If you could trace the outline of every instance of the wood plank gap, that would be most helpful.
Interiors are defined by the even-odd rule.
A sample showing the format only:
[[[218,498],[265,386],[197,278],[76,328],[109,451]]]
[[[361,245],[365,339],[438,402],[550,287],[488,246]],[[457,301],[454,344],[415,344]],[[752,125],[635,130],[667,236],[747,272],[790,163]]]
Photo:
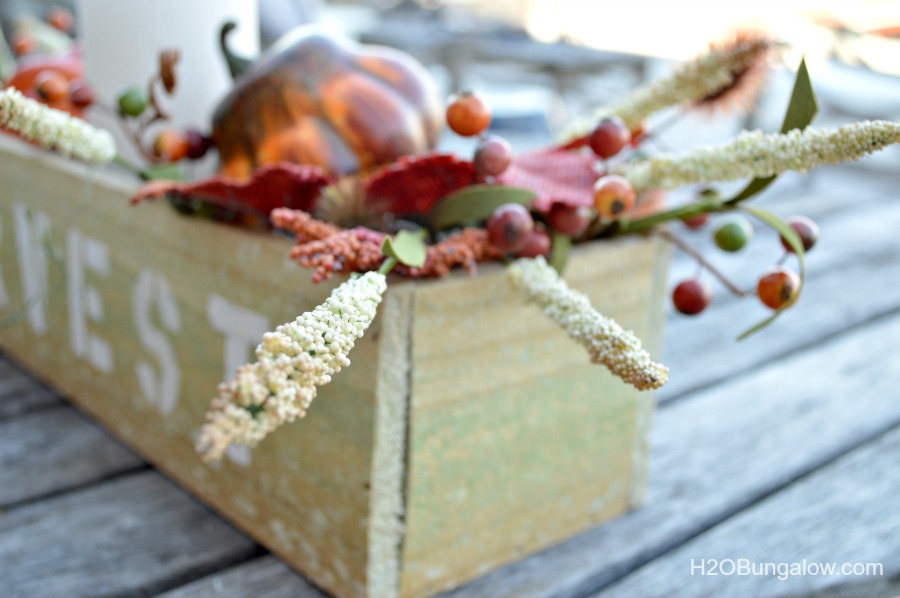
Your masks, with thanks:
[[[153,469],[152,465],[144,463],[140,466],[108,474],[83,483],[78,483],[59,489],[34,495],[26,499],[0,504],[0,514],[9,514],[18,509],[71,494],[87,490],[107,483],[143,473]]]
[[[845,335],[885,320],[888,320],[900,314],[900,304],[890,309],[875,313],[846,327],[826,333],[823,337],[814,338],[796,345],[787,346],[784,351],[773,353],[768,363],[771,363],[814,348],[824,346],[837,342]],[[754,375],[765,364],[751,363],[746,366],[733,370],[726,375],[716,377],[678,393],[658,399],[658,408],[662,409],[677,404],[724,382]]]
[[[42,403],[27,407],[21,411],[17,410],[10,412],[0,412],[0,422],[4,422],[25,416],[38,413],[45,413],[60,409],[71,409],[72,407],[67,403],[60,401],[49,403]],[[33,396],[50,395],[55,397],[55,393],[51,391],[40,389],[41,390],[28,391],[22,395],[17,395],[17,399],[23,398],[27,400]]]
[[[888,435],[900,429],[900,417],[858,441],[835,447],[832,451],[813,461],[806,467],[797,471],[794,475],[748,496],[746,500],[735,504],[733,508],[717,513],[715,517],[702,521],[692,533],[686,534],[659,545],[653,550],[647,550],[628,563],[627,567],[612,568],[613,574],[609,574],[609,570],[605,571],[602,581],[594,585],[587,583],[571,593],[566,594],[566,598],[589,598],[649,565],[654,561],[676,550],[700,536],[769,498],[782,492],[793,484],[798,483],[846,457],[851,453],[879,441]]]
[[[249,558],[261,551],[257,545],[154,470],[119,477],[106,484],[41,502],[3,515],[0,519],[0,559],[5,565],[3,576],[4,596],[128,597],[153,595],[162,587],[176,585],[189,578],[197,578],[231,563]]]
[[[176,590],[185,586],[202,580],[209,577],[225,573],[233,569],[256,561],[270,554],[267,550],[258,544],[254,544],[252,548],[245,553],[235,553],[217,562],[215,566],[197,566],[172,577],[154,581],[151,588],[138,588],[126,593],[117,592],[108,594],[98,594],[96,598],[142,598]]]
[[[896,491],[866,487],[839,492],[832,484],[831,490],[810,491],[811,487],[820,486],[831,477],[844,478],[843,484],[851,484],[853,476],[860,475],[859,483],[875,478],[888,479],[900,439],[900,425],[896,425],[834,460],[829,465],[807,475],[724,525],[715,528],[669,555],[649,563],[616,584],[590,596],[670,596],[675,586],[679,586],[679,595],[690,596],[809,596],[893,598],[900,584],[896,529],[900,520],[892,516],[887,496],[896,496]],[[785,579],[777,579],[772,575],[688,577],[673,584],[672,561],[684,560],[685,553],[695,551],[699,554],[734,554],[733,538],[743,537],[750,528],[764,535],[740,544],[740,557],[762,563],[760,546],[764,546],[765,561],[778,563],[805,560],[816,563],[837,562],[880,563],[883,572],[871,576],[792,575]],[[828,517],[826,524],[836,529],[824,531],[822,515],[830,503],[838,511],[843,510],[855,524],[859,519],[862,526],[847,535],[839,517]],[[781,534],[793,536],[793,551],[785,545],[784,539],[765,537],[764,526],[770,529],[777,524]],[[804,494],[807,507],[785,511],[785,506]],[[865,496],[872,492],[883,495],[877,501],[879,507],[866,502]],[[880,453],[884,456],[884,465],[879,466],[873,458]],[[789,523],[781,518],[785,512],[796,513]],[[721,539],[729,534],[729,548],[724,548]],[[877,509],[882,506],[888,509],[883,513],[873,512],[865,507]],[[825,552],[809,553],[813,545]],[[879,474],[864,473],[870,467]],[[797,547],[805,547],[806,551],[796,552]],[[757,525],[747,525],[754,519]]]
[[[283,562],[270,553],[257,558],[253,558],[224,570],[212,573],[204,577],[160,594],[156,598],[207,598],[211,596],[234,596],[260,598],[282,598],[288,596],[292,598],[326,598],[326,594]]]

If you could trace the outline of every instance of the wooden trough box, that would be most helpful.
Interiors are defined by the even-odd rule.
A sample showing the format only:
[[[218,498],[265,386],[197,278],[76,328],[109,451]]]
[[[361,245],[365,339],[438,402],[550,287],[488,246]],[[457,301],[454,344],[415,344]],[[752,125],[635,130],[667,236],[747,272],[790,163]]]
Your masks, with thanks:
[[[392,280],[374,325],[350,355],[352,365],[321,390],[306,419],[282,428],[252,451],[233,450],[220,464],[203,464],[192,446],[218,382],[250,358],[263,333],[322,302],[336,282],[312,285],[308,273],[289,260],[290,242],[284,238],[182,216],[163,202],[131,208],[126,201],[137,183],[114,172],[90,170],[6,137],[0,139],[0,347],[64,393],[139,453],[329,592],[339,596],[422,596],[450,588],[628,510],[641,502],[646,482],[648,429],[653,395],[635,391],[588,361],[586,353],[509,286],[501,265],[485,265],[475,278],[463,273],[435,281]],[[659,353],[667,256],[659,242],[632,239],[594,244],[574,252],[566,275],[571,285],[589,294],[596,307],[637,332],[651,352]]]

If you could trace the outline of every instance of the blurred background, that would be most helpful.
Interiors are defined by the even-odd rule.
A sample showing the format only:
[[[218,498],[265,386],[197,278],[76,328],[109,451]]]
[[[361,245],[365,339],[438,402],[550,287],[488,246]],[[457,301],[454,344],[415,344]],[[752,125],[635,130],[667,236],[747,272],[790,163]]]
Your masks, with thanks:
[[[699,55],[713,42],[741,29],[763,31],[789,44],[782,57],[792,69],[805,54],[821,100],[832,107],[858,116],[888,118],[900,115],[900,44],[900,3],[895,0],[863,0],[856,2],[797,0],[786,2],[767,0],[721,2],[698,0],[667,2],[640,0],[612,4],[590,0],[324,0],[259,0],[260,47],[264,48],[296,25],[315,21],[369,43],[381,43],[405,49],[426,64],[446,93],[463,88],[477,89],[492,99],[498,115],[495,127],[525,130],[521,143],[541,143],[536,133],[552,134],[572,118],[621,95],[637,83],[665,72],[675,63]],[[1,0],[0,21],[6,40],[12,39],[16,28],[34,29],[34,21],[59,4],[78,13],[79,3],[72,0]],[[42,31],[48,44],[61,43],[55,32]],[[102,4],[105,0],[82,0],[83,5]]]

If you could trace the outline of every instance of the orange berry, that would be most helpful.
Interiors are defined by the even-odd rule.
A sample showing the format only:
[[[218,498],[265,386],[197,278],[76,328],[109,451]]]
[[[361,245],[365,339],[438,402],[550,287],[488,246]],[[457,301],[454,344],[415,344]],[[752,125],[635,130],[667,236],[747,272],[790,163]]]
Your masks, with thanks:
[[[167,128],[160,131],[155,138],[152,147],[152,151],[155,156],[167,162],[176,162],[186,157],[189,150],[189,140],[187,134],[179,130]]]
[[[66,77],[57,71],[51,70],[46,70],[41,72],[35,77],[34,84],[35,90],[38,96],[44,101],[48,103],[56,103],[67,99],[70,91],[70,84]]]
[[[448,106],[446,112],[447,125],[456,133],[461,136],[468,137],[479,135],[487,129],[492,119],[492,111],[489,105],[480,97],[470,92],[464,92],[450,96]]]
[[[607,175],[598,179],[594,185],[594,203],[597,213],[604,218],[617,219],[625,215],[634,207],[636,200],[636,193],[629,181],[618,175]]]
[[[781,266],[770,268],[759,280],[757,287],[757,294],[764,305],[775,310],[789,306],[794,303],[799,295],[801,284],[799,276],[791,269]]]

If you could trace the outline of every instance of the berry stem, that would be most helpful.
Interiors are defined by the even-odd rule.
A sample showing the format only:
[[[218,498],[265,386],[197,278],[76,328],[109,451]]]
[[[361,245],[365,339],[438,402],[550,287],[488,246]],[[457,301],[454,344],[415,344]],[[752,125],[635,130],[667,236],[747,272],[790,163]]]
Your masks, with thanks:
[[[396,258],[392,257],[387,257],[380,267],[377,272],[383,275],[387,275],[399,262]]]
[[[705,213],[732,211],[735,207],[722,204],[718,201],[698,201],[664,211],[654,213],[648,216],[627,221],[622,221],[617,234],[627,234],[645,231],[665,222],[687,218]]]
[[[702,254],[683,240],[666,229],[658,229],[653,232],[674,245],[693,258],[704,268],[717,279],[733,294],[739,297],[746,297],[752,293],[742,290],[725,275],[708,261]]]
[[[135,129],[120,112],[120,111],[98,99],[95,102],[95,106],[100,110],[115,118],[117,123],[122,131],[132,143],[135,148],[149,163],[153,164],[159,161],[143,144],[141,135],[149,124],[143,122]]]

